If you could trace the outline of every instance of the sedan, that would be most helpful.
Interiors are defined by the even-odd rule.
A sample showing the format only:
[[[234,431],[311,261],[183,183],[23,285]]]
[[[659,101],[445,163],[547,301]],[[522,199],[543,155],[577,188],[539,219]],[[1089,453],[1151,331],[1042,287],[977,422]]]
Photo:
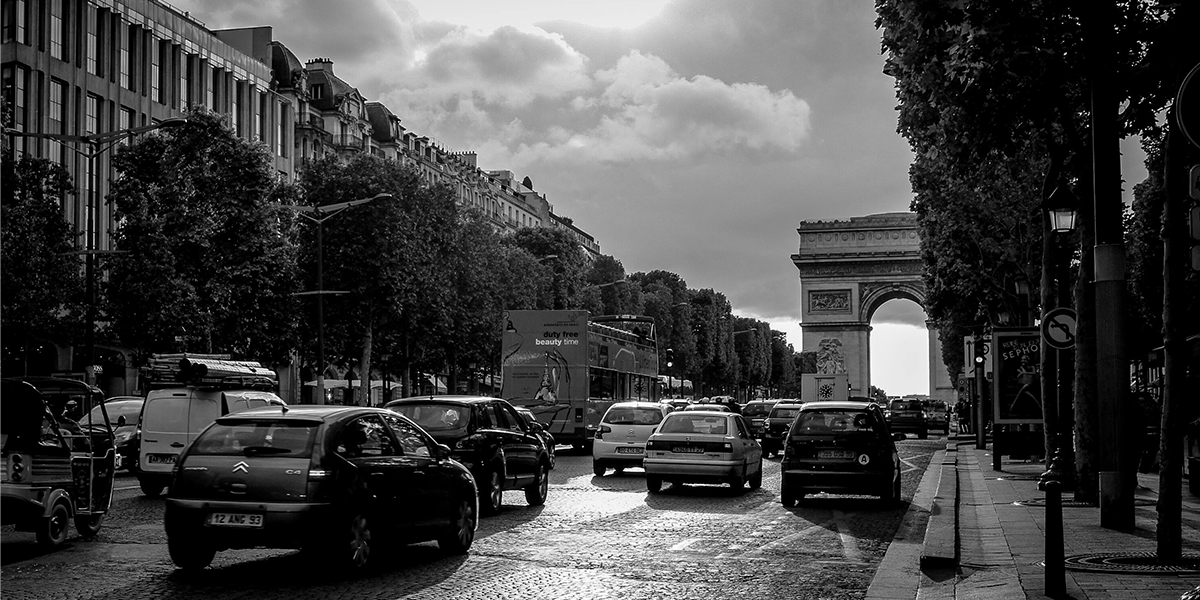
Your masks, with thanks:
[[[652,493],[659,492],[664,482],[680,485],[686,483],[727,483],[735,490],[742,490],[748,481],[751,489],[758,489],[762,482],[762,449],[758,441],[753,438],[743,416],[734,413],[717,411],[679,411],[669,414],[655,433],[651,435],[646,444],[646,455],[643,462],[648,490]]]
[[[435,540],[444,552],[464,555],[472,544],[477,524],[478,505],[475,482],[467,468],[453,459],[449,448],[438,443],[410,420],[388,410],[365,407],[318,406],[277,406],[247,410],[215,419],[179,457],[167,498],[164,519],[169,556],[183,570],[206,569],[217,551],[236,548],[299,548],[320,558],[322,564],[358,573],[369,565],[378,544],[389,539],[404,542]]]
[[[707,411],[728,412],[732,412],[728,406],[723,404],[691,404],[681,410],[688,411]]]
[[[135,396],[118,396],[105,399],[104,406],[113,427],[114,442],[116,447],[115,469],[136,472],[138,467],[139,445],[138,433],[140,413],[144,402],[144,398]],[[100,413],[101,408],[98,406],[92,410],[91,422],[103,422]]]
[[[654,402],[619,402],[612,405],[606,412],[602,419],[593,444],[593,470],[597,477],[603,476],[608,468],[612,468],[619,474],[626,467],[642,467],[646,441],[671,410],[668,405]]]

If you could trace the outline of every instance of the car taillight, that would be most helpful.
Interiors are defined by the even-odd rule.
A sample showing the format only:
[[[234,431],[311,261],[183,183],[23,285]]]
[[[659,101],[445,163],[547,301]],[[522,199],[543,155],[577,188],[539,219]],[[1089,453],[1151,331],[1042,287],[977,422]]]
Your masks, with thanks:
[[[665,449],[665,445],[662,445],[661,443],[654,440],[648,440],[645,447],[647,451],[652,450],[660,450]]]
[[[25,472],[24,457],[20,454],[14,454],[10,457],[10,461],[12,477],[12,482],[19,482],[23,480],[26,474]]]
[[[599,429],[599,430],[596,434],[596,439],[603,439],[603,435],[606,433],[611,433],[612,431],[611,427],[602,424]]]
[[[310,481],[331,479],[334,475],[334,471],[323,469],[310,469],[308,473],[308,477]]]

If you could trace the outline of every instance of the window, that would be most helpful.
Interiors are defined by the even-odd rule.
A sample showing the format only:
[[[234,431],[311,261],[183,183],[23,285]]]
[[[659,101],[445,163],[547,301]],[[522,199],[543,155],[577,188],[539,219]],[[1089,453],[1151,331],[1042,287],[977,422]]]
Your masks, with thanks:
[[[48,133],[60,134],[65,133],[65,117],[66,87],[61,81],[51,80],[49,90],[49,116],[50,124]],[[64,149],[61,143],[55,140],[49,140],[49,151],[48,158],[65,166]]]
[[[243,92],[244,83],[234,80],[231,98],[231,105],[230,114],[231,126],[237,136],[239,137],[243,136],[242,123],[239,112],[239,100]]]
[[[118,130],[125,130],[133,127],[134,117],[134,113],[132,109],[121,107],[119,114]],[[121,141],[121,145],[126,145],[130,142],[127,137]]]
[[[526,432],[523,426],[524,420],[512,408],[503,404],[497,403],[496,408],[497,415],[503,421],[497,425],[501,428],[521,433]]]
[[[27,0],[17,0],[4,3],[2,31],[0,37],[5,42],[13,41],[24,44],[28,44],[28,21]]]
[[[191,450],[195,455],[260,456],[266,458],[283,457],[288,458],[305,457],[311,454],[312,441],[318,429],[317,425],[305,423],[269,422],[261,421],[245,421],[247,422],[216,423],[197,438]]]
[[[132,27],[126,30],[124,39],[120,42],[119,65],[119,85],[123,88],[128,89],[132,89],[132,83],[131,74],[132,66],[131,49],[134,38]]]
[[[205,82],[205,106],[211,110],[217,111],[217,107],[215,103],[215,88],[217,80],[220,76],[219,69],[214,67],[207,72],[208,77]]]
[[[51,0],[50,5],[50,56],[60,60],[64,60],[64,52],[63,43],[64,37],[63,0]]]
[[[277,138],[276,142],[277,146],[277,154],[281,157],[288,157],[287,132],[288,128],[287,107],[284,103],[280,102],[277,105]]]
[[[151,100],[160,103],[165,103],[161,93],[160,64],[162,53],[162,43],[156,40],[151,39],[149,48],[150,70],[150,94]]]
[[[382,415],[384,420],[390,425],[400,447],[402,453],[407,456],[428,457],[432,455],[428,442],[418,429],[396,415]]]
[[[0,88],[4,90],[4,101],[13,108],[11,127],[17,131],[26,131],[27,108],[27,86],[28,72],[25,68],[15,65],[5,66],[1,79]],[[19,158],[26,153],[26,138],[13,136],[11,140],[15,158]]]
[[[99,75],[99,56],[98,58],[99,46],[98,41],[99,35],[98,31],[99,27],[99,15],[97,9],[89,6],[87,10],[88,18],[86,25],[87,36],[86,43],[86,72],[93,75]]]
[[[323,96],[323,84],[315,84],[310,87],[311,98],[314,100],[320,100]]]
[[[264,133],[268,130],[267,123],[267,115],[268,101],[266,92],[259,92],[258,113],[258,117],[255,121],[255,130],[254,134],[256,139],[262,140]]]
[[[348,458],[383,456],[390,456],[398,454],[382,420],[378,416],[370,415],[358,419],[347,424],[340,433],[335,446],[335,451],[338,455]]]

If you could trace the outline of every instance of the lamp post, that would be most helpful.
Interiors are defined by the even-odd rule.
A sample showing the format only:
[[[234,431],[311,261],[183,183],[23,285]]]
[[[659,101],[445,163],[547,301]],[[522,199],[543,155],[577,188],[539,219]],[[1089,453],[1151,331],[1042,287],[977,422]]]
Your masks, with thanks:
[[[87,323],[85,333],[85,351],[89,365],[85,365],[85,381],[92,385],[96,384],[95,357],[95,333],[96,293],[95,286],[96,256],[102,254],[116,254],[118,251],[104,251],[99,249],[99,215],[100,175],[96,165],[98,157],[109,150],[120,141],[141,134],[164,128],[181,126],[187,123],[186,117],[167,118],[154,124],[102,133],[75,135],[18,131],[6,128],[4,134],[14,137],[40,139],[79,144],[87,149],[63,145],[88,161],[89,176],[91,180],[87,200],[85,247],[78,254],[85,255],[85,302],[87,309]]]
[[[318,317],[317,396],[316,404],[323,405],[325,401],[324,373],[325,367],[323,320],[323,296],[329,295],[347,294],[347,291],[323,290],[323,223],[350,207],[367,203],[384,198],[394,198],[390,193],[381,193],[367,198],[319,206],[287,205],[302,217],[317,225],[317,290],[293,294],[299,296],[316,295],[317,299]]]

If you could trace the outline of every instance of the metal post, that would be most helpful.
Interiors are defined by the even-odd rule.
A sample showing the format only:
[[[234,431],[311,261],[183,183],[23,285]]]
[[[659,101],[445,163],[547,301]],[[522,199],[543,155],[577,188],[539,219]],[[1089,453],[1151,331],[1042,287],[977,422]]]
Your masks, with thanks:
[[[1040,485],[1045,492],[1046,506],[1045,553],[1045,582],[1044,591],[1047,596],[1060,597],[1065,593],[1064,538],[1061,494],[1060,483],[1056,480],[1049,480]]]
[[[976,449],[985,450],[987,446],[985,432],[985,414],[984,391],[986,383],[984,370],[984,366],[981,362],[976,362],[975,371],[975,393],[976,402],[975,419]],[[982,338],[982,334],[976,338],[976,344],[983,343]]]
[[[323,318],[323,220],[318,220],[317,225],[317,290],[318,326],[318,364],[316,405],[324,405],[326,399],[325,395],[324,372],[326,367],[324,349]]]
[[[87,364],[84,368],[86,382],[91,385],[96,385],[95,368],[95,322],[96,286],[95,282],[96,260],[95,252],[98,248],[98,214],[96,198],[99,186],[99,175],[97,167],[98,148],[89,144],[87,157],[90,172],[91,186],[87,199],[88,205],[86,222],[85,249],[86,253],[85,274],[85,300],[87,304],[86,312],[85,349]]]

